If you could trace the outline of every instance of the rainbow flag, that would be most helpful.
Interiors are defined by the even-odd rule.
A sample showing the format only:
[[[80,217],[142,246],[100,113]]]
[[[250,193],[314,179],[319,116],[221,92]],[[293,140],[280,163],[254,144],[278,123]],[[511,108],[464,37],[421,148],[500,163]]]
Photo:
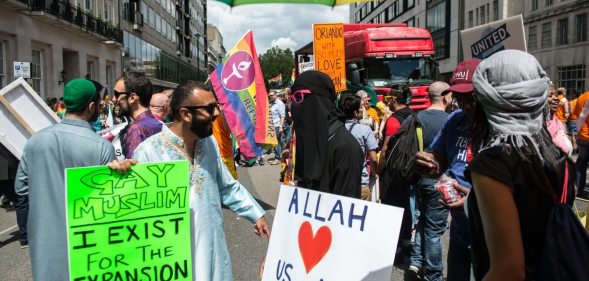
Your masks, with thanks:
[[[282,81],[282,73],[280,73],[280,74],[273,78],[268,80],[269,84],[271,82],[275,82]]]
[[[249,159],[262,155],[264,145],[276,145],[277,141],[270,113],[268,99],[263,76],[254,44],[253,35],[250,29],[231,50],[210,76],[210,79],[226,119],[244,157]]]

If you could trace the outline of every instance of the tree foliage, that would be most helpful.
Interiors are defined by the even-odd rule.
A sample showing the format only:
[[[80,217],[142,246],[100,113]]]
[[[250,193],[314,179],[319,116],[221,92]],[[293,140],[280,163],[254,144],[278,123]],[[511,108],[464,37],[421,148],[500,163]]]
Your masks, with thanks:
[[[264,80],[268,89],[275,88],[279,88],[278,83],[272,83],[268,84],[268,80],[274,78],[280,74],[282,74],[282,88],[290,83],[294,60],[294,56],[293,52],[289,49],[282,49],[276,46],[267,50],[264,54],[260,55],[259,60],[262,71],[263,72]]]

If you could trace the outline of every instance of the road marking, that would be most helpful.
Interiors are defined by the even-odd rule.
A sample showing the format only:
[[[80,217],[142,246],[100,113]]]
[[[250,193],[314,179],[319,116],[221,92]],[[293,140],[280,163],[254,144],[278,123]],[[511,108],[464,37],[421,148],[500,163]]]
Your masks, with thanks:
[[[0,235],[4,235],[2,234],[6,233],[10,231],[16,227],[17,227],[17,225],[13,225],[13,226],[1,232],[0,231]]]

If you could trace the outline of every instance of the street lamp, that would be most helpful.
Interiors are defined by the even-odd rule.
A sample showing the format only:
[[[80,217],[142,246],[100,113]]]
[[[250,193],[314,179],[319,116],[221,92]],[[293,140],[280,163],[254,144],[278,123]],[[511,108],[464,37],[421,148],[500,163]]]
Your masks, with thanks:
[[[197,80],[200,81],[200,50],[199,52],[200,46],[200,38],[201,34],[197,32],[195,35],[197,39]]]

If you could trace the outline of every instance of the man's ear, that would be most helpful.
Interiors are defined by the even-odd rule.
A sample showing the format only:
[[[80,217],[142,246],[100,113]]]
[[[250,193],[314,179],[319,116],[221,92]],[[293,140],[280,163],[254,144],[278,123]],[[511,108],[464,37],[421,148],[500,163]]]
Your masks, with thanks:
[[[95,110],[96,112],[96,109],[97,103],[93,101],[89,103],[87,107],[88,112],[93,113]]]

